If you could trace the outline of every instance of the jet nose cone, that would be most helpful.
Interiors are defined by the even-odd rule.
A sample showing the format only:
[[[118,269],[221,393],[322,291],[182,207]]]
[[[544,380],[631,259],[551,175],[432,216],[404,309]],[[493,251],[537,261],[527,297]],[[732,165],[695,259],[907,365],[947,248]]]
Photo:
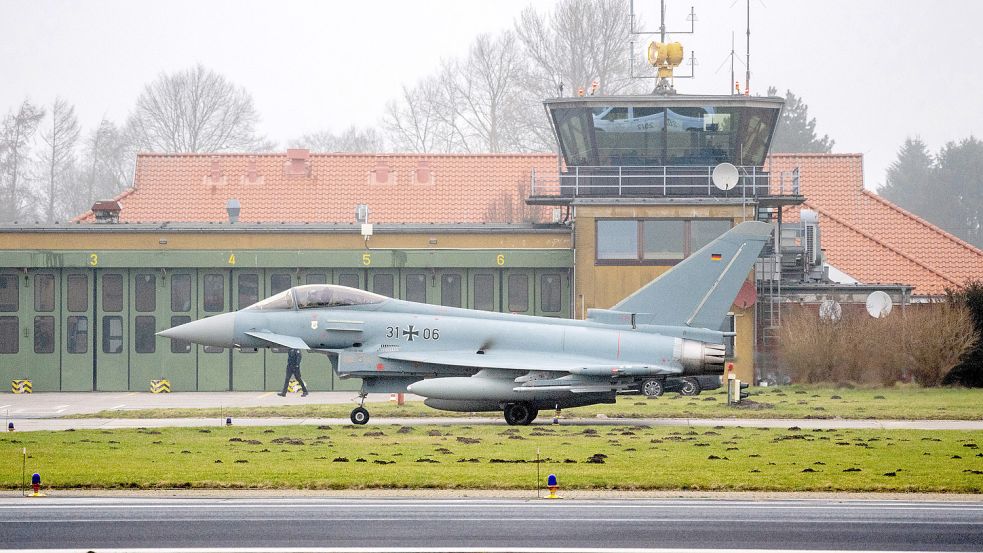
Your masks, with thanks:
[[[194,321],[158,332],[157,335],[172,339],[182,340],[202,345],[229,348],[234,347],[234,333],[235,313],[226,313]]]

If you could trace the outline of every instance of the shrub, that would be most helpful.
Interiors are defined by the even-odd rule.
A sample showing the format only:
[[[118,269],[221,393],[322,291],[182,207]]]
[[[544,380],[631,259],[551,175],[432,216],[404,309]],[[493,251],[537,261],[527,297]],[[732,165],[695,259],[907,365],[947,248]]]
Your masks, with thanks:
[[[782,361],[796,381],[812,383],[856,383],[889,385],[908,377],[925,386],[938,386],[978,342],[969,308],[954,302],[941,302],[898,309],[885,318],[874,319],[861,309],[845,309],[839,321],[824,321],[812,310],[796,309],[784,317],[779,351]]]

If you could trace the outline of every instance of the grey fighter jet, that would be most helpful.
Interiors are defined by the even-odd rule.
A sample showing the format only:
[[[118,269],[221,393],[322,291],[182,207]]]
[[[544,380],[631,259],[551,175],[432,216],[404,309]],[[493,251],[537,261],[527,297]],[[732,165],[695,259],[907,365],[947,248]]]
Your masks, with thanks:
[[[157,333],[165,337],[225,348],[292,348],[328,354],[339,377],[362,378],[361,403],[351,414],[352,423],[365,424],[370,416],[363,403],[366,394],[408,392],[424,397],[429,407],[452,411],[502,411],[509,425],[526,425],[535,419],[539,410],[615,402],[616,392],[639,387],[654,377],[723,373],[725,332],[720,330],[735,298],[772,230],[771,224],[744,221],[609,309],[589,309],[586,320],[570,320],[461,309],[398,300],[357,289],[334,285],[299,285],[241,310],[194,321]]]

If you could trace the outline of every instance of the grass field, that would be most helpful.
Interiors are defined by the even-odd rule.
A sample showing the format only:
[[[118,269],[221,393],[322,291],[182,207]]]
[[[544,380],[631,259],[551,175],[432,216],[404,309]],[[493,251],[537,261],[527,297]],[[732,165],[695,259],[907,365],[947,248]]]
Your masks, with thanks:
[[[612,417],[728,418],[836,418],[859,419],[943,419],[974,420],[983,418],[983,389],[949,388],[924,388],[907,385],[888,388],[841,388],[794,385],[790,386],[753,388],[750,401],[739,407],[728,406],[723,390],[708,391],[694,397],[684,397],[671,392],[658,399],[649,399],[642,396],[620,396],[617,404],[586,407],[564,410],[566,417],[593,417],[602,414]],[[193,409],[160,409],[109,411],[75,416],[79,418],[110,418],[253,417],[346,418],[354,405],[307,404],[272,407]],[[439,417],[468,415],[430,409],[417,402],[409,402],[401,407],[391,404],[372,403],[368,406],[373,417]]]
[[[645,489],[822,491],[983,492],[983,431],[926,431],[758,429],[738,428],[541,426],[525,427],[481,426],[363,426],[339,425],[332,427],[294,426],[270,428],[246,427],[176,428],[13,433],[0,436],[0,488],[15,489],[21,484],[22,446],[28,449],[27,474],[39,470],[46,486],[56,488],[190,488],[331,489],[398,488],[535,489],[538,451],[542,479],[554,472],[564,489]]]

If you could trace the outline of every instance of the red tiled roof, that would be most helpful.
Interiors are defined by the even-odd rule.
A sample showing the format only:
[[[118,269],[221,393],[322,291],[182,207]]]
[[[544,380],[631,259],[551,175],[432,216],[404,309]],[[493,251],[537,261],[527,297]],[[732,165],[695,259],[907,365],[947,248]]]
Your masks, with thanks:
[[[772,175],[800,168],[800,193],[806,197],[805,207],[817,211],[820,217],[821,240],[829,263],[863,282],[912,284],[916,295],[940,295],[948,287],[959,287],[969,280],[983,278],[983,251],[969,244],[875,194],[864,189],[862,156],[858,154],[773,154],[769,161]],[[797,208],[790,208],[785,220],[797,220]]]
[[[524,205],[531,173],[554,174],[558,162],[554,154],[308,154],[298,150],[290,161],[287,154],[139,154],[132,187],[115,198],[123,204],[119,222],[225,222],[227,200],[234,198],[241,202],[241,222],[295,222],[352,223],[356,204],[364,203],[370,206],[372,223],[454,223],[517,222],[529,214],[542,221],[543,209]],[[936,295],[975,278],[983,278],[983,252],[863,188],[863,167],[861,154],[772,154],[768,166],[773,175],[800,168],[800,191],[807,199],[804,206],[819,212],[823,244],[829,263],[863,282],[912,284],[917,295]],[[95,222],[91,211],[74,219],[80,222]],[[790,208],[785,220],[796,220],[798,209]]]
[[[227,220],[226,202],[235,197],[241,204],[240,222],[310,222],[333,223],[353,222],[356,204],[369,204],[371,223],[443,223],[518,222],[529,212],[541,219],[542,208],[530,208],[524,204],[532,171],[555,173],[557,160],[554,154],[421,155],[409,154],[308,154],[298,150],[292,162],[286,154],[139,154],[132,187],[116,198],[123,204],[119,222],[218,222]],[[77,222],[95,222],[91,211],[76,217]]]

